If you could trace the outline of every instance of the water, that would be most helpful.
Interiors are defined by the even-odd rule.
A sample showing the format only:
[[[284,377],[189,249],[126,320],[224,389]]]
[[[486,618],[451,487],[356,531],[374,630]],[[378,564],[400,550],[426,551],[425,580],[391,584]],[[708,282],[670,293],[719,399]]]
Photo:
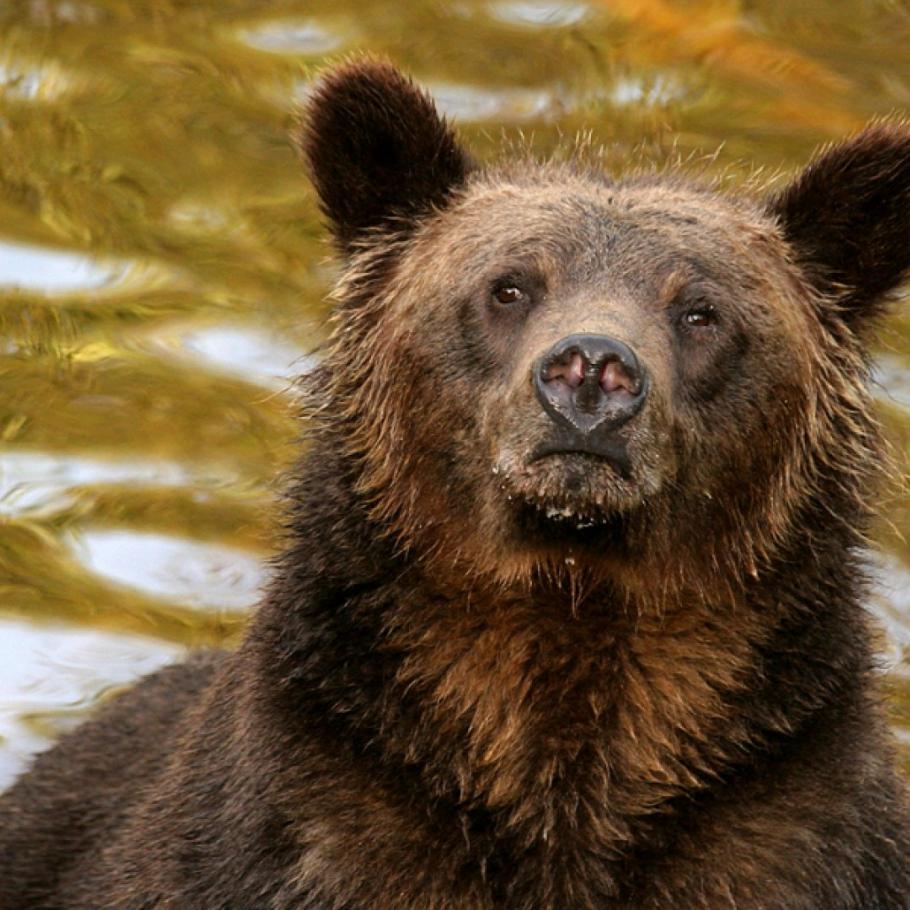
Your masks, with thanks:
[[[771,175],[792,171],[818,145],[856,128],[873,116],[910,110],[910,12],[898,2],[803,3],[652,0],[403,2],[206,0],[180,4],[133,0],[7,0],[0,9],[0,368],[4,391],[0,416],[0,787],[32,753],[77,721],[104,694],[198,645],[234,642],[264,577],[264,561],[274,543],[275,479],[294,455],[291,382],[321,338],[333,269],[312,196],[288,138],[295,108],[322,62],[364,49],[387,55],[433,89],[479,155],[493,156],[502,138],[523,134],[544,155],[582,129],[607,146],[606,163],[616,169],[677,156],[707,158],[735,184],[759,167]],[[910,764],[910,494],[893,498],[879,531],[878,590],[872,606],[881,619],[894,724]],[[883,334],[877,397],[903,466],[910,446],[910,307],[902,308]]]

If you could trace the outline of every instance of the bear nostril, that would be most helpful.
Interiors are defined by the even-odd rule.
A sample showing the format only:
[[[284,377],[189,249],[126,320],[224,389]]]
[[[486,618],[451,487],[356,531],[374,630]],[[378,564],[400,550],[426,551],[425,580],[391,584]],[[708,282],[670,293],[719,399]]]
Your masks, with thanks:
[[[600,376],[600,385],[604,393],[609,394],[622,390],[631,395],[637,394],[640,384],[628,374],[620,362],[614,360],[608,362],[603,366]]]
[[[578,352],[573,352],[566,362],[551,364],[545,371],[543,378],[545,382],[551,382],[555,380],[561,380],[572,389],[576,389],[584,382],[586,370],[586,363],[582,355]]]

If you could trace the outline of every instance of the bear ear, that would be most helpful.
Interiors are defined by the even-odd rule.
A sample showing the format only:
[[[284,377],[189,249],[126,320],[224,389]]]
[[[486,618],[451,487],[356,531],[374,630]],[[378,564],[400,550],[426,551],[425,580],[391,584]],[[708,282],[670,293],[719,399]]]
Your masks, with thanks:
[[[392,65],[381,61],[362,59],[331,70],[316,82],[304,114],[299,143],[324,213],[329,218],[335,238],[343,252],[349,252],[353,243],[371,230],[386,223],[414,220],[445,201],[450,192],[464,182],[470,168],[470,160],[451,130],[437,112],[430,98]]]
[[[824,293],[837,295],[841,317],[861,334],[865,322],[883,312],[891,292],[903,281],[910,269],[910,129],[901,123],[881,123],[870,126],[854,137],[824,150],[771,204],[772,212],[777,216],[783,232],[813,283]]]

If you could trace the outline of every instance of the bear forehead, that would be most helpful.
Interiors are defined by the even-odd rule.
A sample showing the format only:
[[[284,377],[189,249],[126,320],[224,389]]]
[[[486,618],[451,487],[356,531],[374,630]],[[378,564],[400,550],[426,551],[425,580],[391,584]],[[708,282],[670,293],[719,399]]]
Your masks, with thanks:
[[[433,270],[438,276],[441,267],[470,280],[479,270],[532,265],[549,275],[584,272],[649,274],[656,281],[681,268],[697,275],[753,283],[766,280],[772,272],[786,269],[789,258],[775,221],[747,198],[732,197],[676,179],[646,177],[613,183],[606,177],[544,171],[483,173],[471,180],[451,206],[427,224],[418,245],[436,264]]]

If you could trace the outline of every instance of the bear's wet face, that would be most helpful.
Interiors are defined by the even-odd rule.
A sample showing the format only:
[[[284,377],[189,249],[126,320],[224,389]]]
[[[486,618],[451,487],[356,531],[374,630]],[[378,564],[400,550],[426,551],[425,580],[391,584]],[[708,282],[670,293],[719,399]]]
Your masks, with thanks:
[[[489,484],[475,495],[509,527],[511,514],[520,516],[514,545],[523,545],[529,505],[540,514],[539,530],[552,530],[555,547],[605,539],[591,530],[603,526],[612,541],[619,525],[629,530],[660,515],[682,522],[691,496],[724,498],[722,465],[749,475],[766,470],[786,452],[752,444],[765,419],[786,428],[813,368],[804,342],[815,321],[809,305],[788,291],[789,266],[765,241],[774,225],[695,191],[662,205],[649,189],[575,179],[575,194],[566,196],[565,175],[551,188],[544,173],[520,181],[498,172],[486,188],[475,183],[471,197],[449,210],[447,237],[426,236],[428,247],[443,239],[452,270],[445,283],[452,296],[440,309],[441,322],[451,313],[451,325],[441,333],[447,347],[474,366],[462,390],[454,377],[450,407],[463,410],[459,421],[472,428],[463,442],[487,454]],[[483,225],[516,225],[488,236]],[[432,359],[445,363],[449,352],[438,348]],[[701,453],[714,452],[708,464]]]
[[[756,573],[757,565],[785,541],[796,518],[825,486],[848,521],[862,510],[863,452],[874,465],[877,434],[867,414],[863,328],[906,269],[906,217],[891,199],[909,184],[900,130],[878,126],[820,158],[778,198],[727,197],[671,174],[613,180],[583,164],[519,163],[486,170],[476,167],[424,93],[386,64],[362,62],[334,71],[316,87],[301,145],[347,266],[318,405],[343,418],[343,446],[358,477],[357,489],[372,517],[414,553],[506,582],[583,570],[624,585],[721,584]],[[867,228],[871,246],[861,246],[851,232],[851,218]],[[821,188],[833,174],[840,183],[833,203]],[[884,227],[874,217],[885,206]]]
[[[377,489],[404,488],[413,498],[411,519],[425,526],[442,516],[452,533],[452,547],[479,548],[481,535],[517,561],[599,567],[612,574],[620,563],[654,556],[657,547],[674,549],[708,513],[738,508],[729,495],[731,473],[756,478],[754,489],[772,481],[802,432],[795,422],[806,410],[805,395],[815,368],[805,340],[821,330],[807,298],[793,292],[793,274],[771,220],[758,211],[697,190],[677,190],[667,198],[648,184],[611,185],[606,179],[525,167],[520,174],[504,170],[474,177],[465,193],[417,229],[394,261],[394,271],[371,301],[369,352],[358,396],[396,449],[381,456],[399,473],[377,482]],[[762,437],[768,422],[779,431]],[[377,442],[364,445],[375,459]],[[384,412],[368,402],[387,402]]]

